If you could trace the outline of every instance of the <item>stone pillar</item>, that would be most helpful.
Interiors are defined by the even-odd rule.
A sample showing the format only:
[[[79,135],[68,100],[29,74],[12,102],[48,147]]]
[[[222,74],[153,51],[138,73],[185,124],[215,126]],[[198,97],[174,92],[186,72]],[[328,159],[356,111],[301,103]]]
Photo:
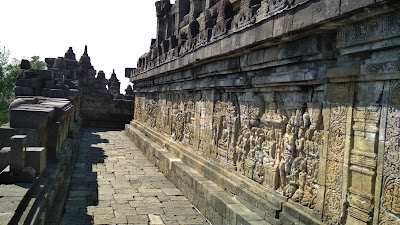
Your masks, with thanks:
[[[37,175],[41,174],[44,170],[46,167],[46,148],[42,147],[36,147],[34,148],[28,148],[26,153],[27,155],[27,164],[35,170],[36,174]]]
[[[11,138],[11,143],[10,166],[10,170],[12,175],[19,175],[23,172],[22,171],[25,166],[26,159],[25,158],[27,143],[27,136],[25,135],[16,135],[12,137]]]

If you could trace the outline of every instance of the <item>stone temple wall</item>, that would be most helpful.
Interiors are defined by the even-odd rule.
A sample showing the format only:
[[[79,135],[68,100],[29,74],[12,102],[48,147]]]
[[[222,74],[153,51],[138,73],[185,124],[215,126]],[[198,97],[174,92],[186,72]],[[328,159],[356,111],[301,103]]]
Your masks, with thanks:
[[[398,204],[400,181],[399,164],[400,148],[400,4],[395,1],[337,1],[333,0],[305,1],[226,1],[177,1],[174,6],[165,1],[157,1],[158,37],[152,43],[149,53],[139,59],[138,67],[131,70],[131,80],[134,85],[135,97],[134,120],[130,123],[164,146],[171,142],[196,154],[211,165],[218,165],[220,175],[230,171],[249,182],[234,192],[227,182],[221,185],[236,195],[245,199],[250,193],[274,204],[280,204],[273,217],[286,221],[308,224],[400,224],[400,208]],[[250,201],[258,209],[263,208]],[[209,176],[214,181],[219,178]]]

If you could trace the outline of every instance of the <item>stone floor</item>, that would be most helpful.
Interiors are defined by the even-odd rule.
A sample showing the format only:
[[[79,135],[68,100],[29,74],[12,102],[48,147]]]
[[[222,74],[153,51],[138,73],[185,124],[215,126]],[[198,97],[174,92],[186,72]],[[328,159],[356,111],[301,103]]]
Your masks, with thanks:
[[[65,207],[65,211],[61,221],[62,225],[81,224],[205,224],[209,224],[206,220],[182,194],[141,152],[122,131],[110,131],[98,129],[88,129],[84,131],[71,182],[69,195]]]

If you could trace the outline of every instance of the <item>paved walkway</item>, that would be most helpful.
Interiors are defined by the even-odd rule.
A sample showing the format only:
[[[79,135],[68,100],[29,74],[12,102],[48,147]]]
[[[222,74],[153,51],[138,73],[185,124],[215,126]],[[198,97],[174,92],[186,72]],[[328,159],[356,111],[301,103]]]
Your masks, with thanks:
[[[122,131],[109,131],[98,129],[84,130],[79,151],[72,178],[69,195],[65,207],[65,211],[61,221],[62,225],[96,224],[209,224],[206,220],[181,193],[141,152]]]

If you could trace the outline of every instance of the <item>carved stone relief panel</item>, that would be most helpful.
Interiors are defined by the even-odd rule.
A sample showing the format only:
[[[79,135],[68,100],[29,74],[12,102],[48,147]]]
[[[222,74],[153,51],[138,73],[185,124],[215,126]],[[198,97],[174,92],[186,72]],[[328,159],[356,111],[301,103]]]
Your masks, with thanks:
[[[149,98],[146,99],[144,114],[143,115],[146,124],[151,128],[155,128],[156,126],[158,114],[160,112],[159,107],[159,105],[157,101],[153,99]]]
[[[400,82],[393,82],[391,85],[389,106],[388,110],[386,128],[385,149],[383,163],[384,163],[383,170],[382,193],[380,209],[379,224],[384,225],[400,224],[400,207],[399,203],[400,199],[400,170],[399,166],[400,162]]]
[[[213,118],[214,102],[208,101],[203,99],[196,101],[195,106],[194,125],[195,123],[194,132],[194,139],[193,143],[196,150],[205,157],[209,158],[211,154],[215,155],[214,151],[213,142],[214,139],[212,135],[213,125]]]
[[[228,162],[233,168],[236,164],[236,152],[235,154],[236,142],[238,137],[239,119],[238,108],[236,105],[236,100],[233,94],[224,93],[221,97],[222,99],[216,102],[214,111],[213,128],[213,133],[215,153],[216,153],[215,157],[222,161]]]
[[[342,211],[343,203],[342,199],[343,177],[344,175],[343,166],[345,151],[346,126],[348,107],[342,104],[332,104],[330,108],[330,114],[329,127],[327,156],[325,176],[325,183],[326,189],[324,203],[323,219],[326,224],[339,224],[342,218]],[[348,88],[348,86],[338,85],[339,89]],[[343,98],[349,98],[342,96],[335,96],[335,97],[343,100]]]
[[[136,97],[135,101],[134,116],[135,120],[142,121],[143,105],[143,103],[145,99],[144,97]]]
[[[263,94],[250,92],[243,93],[219,92],[202,91],[203,94],[173,93],[145,98],[137,98],[136,115],[135,119],[140,121],[150,128],[156,129],[168,136],[174,141],[193,146],[194,150],[206,158],[220,162],[257,183],[276,190],[283,195],[303,206],[318,212],[322,210],[315,207],[323,201],[317,197],[321,190],[319,183],[320,158],[324,143],[325,136],[321,103],[287,103],[274,101],[265,101]],[[334,186],[339,182],[341,170],[338,161],[332,161],[328,166],[331,170],[340,173],[332,175],[329,182]],[[331,129],[337,129],[334,124]],[[294,97],[292,100],[302,99]]]

